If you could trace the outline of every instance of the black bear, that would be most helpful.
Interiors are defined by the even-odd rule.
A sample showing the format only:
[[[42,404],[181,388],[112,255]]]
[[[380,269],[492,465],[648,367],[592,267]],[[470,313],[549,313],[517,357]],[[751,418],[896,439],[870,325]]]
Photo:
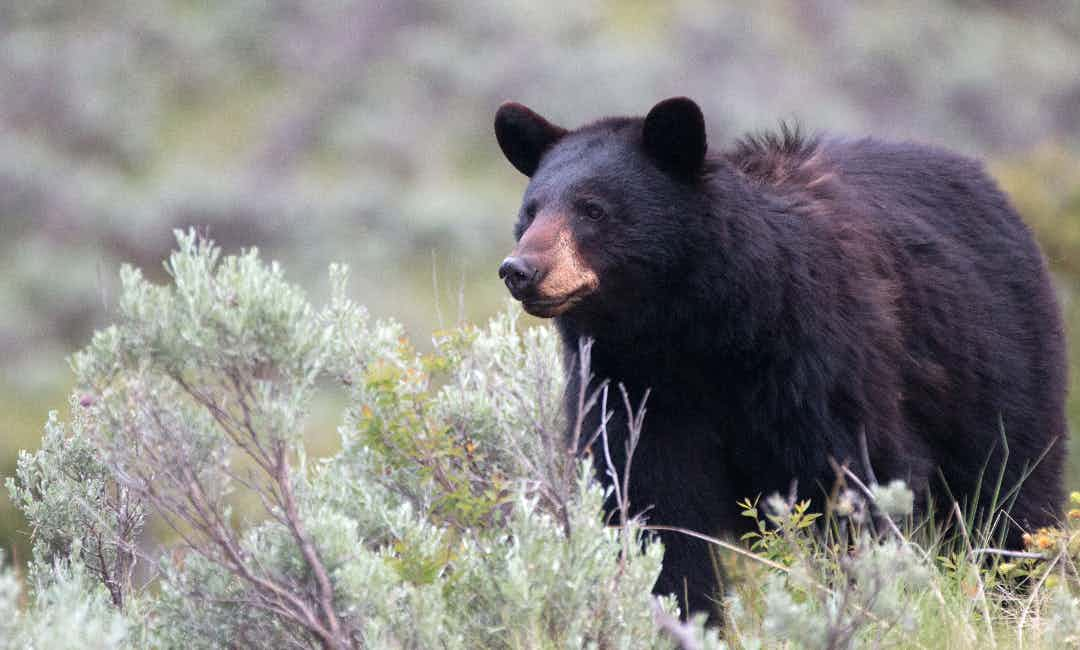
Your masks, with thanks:
[[[498,273],[529,314],[553,318],[571,363],[581,337],[593,338],[592,372],[625,385],[635,400],[651,388],[644,431],[632,465],[630,503],[651,522],[709,533],[741,529],[737,499],[797,488],[800,497],[820,498],[837,480],[832,460],[883,483],[898,477],[938,503],[989,501],[1002,465],[1006,490],[1023,483],[1009,511],[1008,543],[1016,546],[1023,530],[1053,523],[1062,501],[1066,373],[1063,327],[1050,274],[1032,235],[979,163],[940,149],[864,138],[804,137],[794,130],[743,139],[726,148],[709,148],[702,110],[688,98],[672,98],[655,105],[644,118],[606,118],[572,131],[560,128],[518,103],[505,103],[494,118],[497,140],[508,160],[529,179],[516,225],[516,246]],[[709,610],[718,587],[707,544],[685,535],[663,534],[666,552],[656,592],[679,594],[685,611]],[[608,429],[616,467],[622,471],[626,416],[617,408]],[[566,406],[573,421],[577,404],[576,373],[570,373]],[[600,423],[595,408],[589,426]]]

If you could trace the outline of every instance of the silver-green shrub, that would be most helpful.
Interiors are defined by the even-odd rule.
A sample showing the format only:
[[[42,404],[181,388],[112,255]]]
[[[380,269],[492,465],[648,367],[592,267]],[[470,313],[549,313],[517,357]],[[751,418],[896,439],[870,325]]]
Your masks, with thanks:
[[[32,585],[29,603],[24,608],[19,605],[20,598],[26,597],[18,580],[11,571],[0,568],[0,650],[81,650],[88,648],[115,650],[138,647],[139,636],[131,627],[127,617],[117,609],[99,575],[94,575],[80,562],[57,559],[52,565],[40,564],[34,566],[29,581]]]
[[[144,515],[141,502],[112,477],[86,433],[88,422],[85,409],[73,398],[72,405],[73,418],[70,427],[64,425],[55,411],[49,414],[40,450],[32,454],[24,451],[19,456],[16,476],[6,481],[11,500],[21,508],[33,531],[33,555],[39,566],[50,566],[73,555],[107,588],[113,604],[122,609],[130,589],[137,558],[135,542],[142,528]]]
[[[124,268],[116,321],[72,359],[78,383],[69,426],[51,415],[41,451],[24,455],[9,489],[33,526],[35,548],[29,604],[20,608],[11,574],[0,577],[0,607],[25,611],[8,638],[35,639],[31,647],[69,647],[46,633],[79,624],[97,647],[633,648],[670,647],[677,641],[655,621],[671,619],[673,601],[649,594],[662,558],[662,547],[643,539],[636,521],[618,529],[604,523],[602,490],[562,436],[562,365],[551,329],[520,330],[509,311],[481,329],[467,326],[435,334],[433,353],[417,352],[394,322],[376,322],[346,296],[346,271],[333,266],[331,300],[320,310],[253,251],[230,257],[192,233],[178,233],[179,248],[165,264],[172,282],[155,286],[134,269]],[[348,401],[340,427],[341,451],[327,458],[308,459],[304,433],[314,393],[340,385]],[[173,528],[173,540],[158,548],[139,533],[144,509]],[[699,648],[720,644],[699,622],[685,627]],[[153,569],[149,586],[131,585],[135,557]],[[114,594],[110,569],[119,562],[127,572]],[[624,535],[638,540],[625,552]]]

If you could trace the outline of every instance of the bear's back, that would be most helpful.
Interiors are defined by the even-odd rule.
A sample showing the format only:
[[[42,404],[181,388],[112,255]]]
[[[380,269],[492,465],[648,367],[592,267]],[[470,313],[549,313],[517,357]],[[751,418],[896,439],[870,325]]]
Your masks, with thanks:
[[[864,222],[881,236],[882,242],[902,264],[938,268],[943,282],[978,276],[1014,289],[1021,301],[1030,301],[1029,286],[1042,284],[1046,276],[1045,264],[1033,236],[980,162],[942,149],[915,143],[894,143],[871,138],[849,139],[825,136],[807,137],[783,125],[777,133],[744,138],[722,157],[745,178],[787,205],[800,216],[825,222],[843,219]]]

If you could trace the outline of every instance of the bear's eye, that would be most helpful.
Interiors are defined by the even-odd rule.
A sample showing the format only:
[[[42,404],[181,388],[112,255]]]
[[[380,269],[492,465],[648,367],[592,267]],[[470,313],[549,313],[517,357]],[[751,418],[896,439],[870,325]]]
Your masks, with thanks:
[[[605,218],[606,214],[602,206],[593,202],[587,202],[582,205],[582,213],[589,219],[595,221],[599,221]]]
[[[538,210],[538,204],[534,201],[530,201],[525,207],[524,214],[526,222],[532,222],[534,219]]]

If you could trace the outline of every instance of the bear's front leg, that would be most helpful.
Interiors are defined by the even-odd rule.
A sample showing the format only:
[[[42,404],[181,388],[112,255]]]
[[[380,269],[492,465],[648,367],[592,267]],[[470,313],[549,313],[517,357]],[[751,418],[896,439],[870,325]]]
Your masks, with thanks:
[[[661,531],[659,536],[665,547],[663,567],[653,589],[653,593],[659,595],[675,594],[680,607],[681,615],[684,620],[691,614],[702,612],[707,613],[709,624],[718,625],[722,619],[722,602],[725,579],[722,568],[714,559],[709,543],[679,532]]]
[[[639,445],[630,465],[630,512],[643,518],[648,525],[683,529],[689,532],[712,536],[735,532],[737,513],[736,498],[729,485],[720,438],[707,423],[707,419],[685,411],[674,417],[658,402],[658,407],[646,421]],[[663,567],[654,587],[655,594],[674,594],[678,599],[683,617],[699,612],[707,613],[712,624],[720,623],[720,604],[723,594],[722,574],[709,543],[686,532],[660,529],[657,533],[665,547]]]

